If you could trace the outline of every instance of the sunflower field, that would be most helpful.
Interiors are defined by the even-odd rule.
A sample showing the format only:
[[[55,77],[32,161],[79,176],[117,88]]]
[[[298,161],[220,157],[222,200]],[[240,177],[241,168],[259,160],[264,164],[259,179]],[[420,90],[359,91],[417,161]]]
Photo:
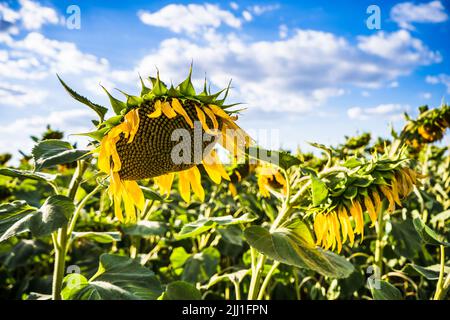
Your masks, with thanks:
[[[268,150],[261,147],[238,123],[246,113],[227,101],[229,87],[216,93],[211,93],[206,82],[202,91],[194,89],[190,75],[177,86],[167,86],[158,75],[143,80],[140,95],[125,94],[122,101],[105,90],[112,106],[101,106],[74,91],[60,78],[61,89],[92,110],[92,131],[87,133],[54,131],[50,126],[40,137],[33,137],[34,147],[23,154],[18,166],[8,166],[11,154],[0,155],[0,300],[265,300],[449,300],[450,278],[450,150],[440,142],[450,125],[450,106],[420,107],[416,119],[405,114],[406,124],[400,132],[392,130],[390,138],[374,138],[368,133],[345,138],[343,144],[331,146],[311,143],[316,152]],[[86,148],[80,148],[64,140],[68,134],[84,135],[90,142]]]

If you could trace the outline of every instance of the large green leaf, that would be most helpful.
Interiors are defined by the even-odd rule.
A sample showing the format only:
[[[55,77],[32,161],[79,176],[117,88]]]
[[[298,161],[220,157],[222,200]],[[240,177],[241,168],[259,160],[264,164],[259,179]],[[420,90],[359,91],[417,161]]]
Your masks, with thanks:
[[[104,117],[108,110],[108,109],[100,105],[96,104],[92,102],[88,99],[86,97],[82,96],[69,87],[61,78],[57,75],[58,78],[61,83],[65,89],[73,98],[82,103],[86,105],[96,112],[99,116],[101,123],[104,119]]]
[[[65,277],[64,282],[65,285],[62,294],[63,298],[69,300],[75,300],[79,299],[84,300],[138,300],[142,299],[149,300],[157,299],[161,295],[162,291],[161,285],[152,271],[140,265],[138,262],[127,257],[107,254],[103,254],[100,258],[100,263],[97,273],[88,281],[84,276],[77,274],[72,274]]]
[[[396,287],[386,281],[380,280],[373,283],[369,282],[370,291],[371,291],[374,300],[402,300],[402,296],[401,293]],[[378,288],[374,285],[378,284],[379,286]]]
[[[81,239],[81,238],[86,239],[87,239],[100,243],[111,243],[115,241],[119,241],[121,240],[121,236],[120,232],[94,232],[90,231],[92,232],[73,232],[72,235],[72,240]]]
[[[193,285],[189,283],[182,281],[176,281],[167,285],[166,289],[161,298],[161,300],[201,300],[201,294],[199,290]]]
[[[82,150],[74,149],[72,145],[68,142],[60,140],[52,139],[42,141],[35,145],[32,150],[32,154],[34,159],[35,165],[35,169],[39,170],[60,164],[70,163],[78,160],[86,156],[90,152],[87,150]]]
[[[450,243],[446,241],[444,237],[436,232],[425,224],[417,214],[416,214],[413,220],[414,226],[416,230],[424,242],[428,244],[439,246],[439,245],[443,245],[449,247]]]
[[[280,228],[272,232],[260,226],[254,226],[247,228],[244,232],[245,238],[250,245],[268,257],[280,262],[302,268],[314,270],[323,275],[335,278],[344,278],[349,276],[354,270],[353,265],[344,258],[331,252],[322,250],[314,245],[313,239],[307,227],[303,224],[297,222],[295,229],[290,228]]]
[[[189,257],[185,263],[183,272],[181,280],[193,283],[202,282],[209,280],[213,275],[217,272],[220,259],[220,253],[216,248],[212,247],[208,247],[200,253],[194,254]]]
[[[18,234],[29,231],[36,237],[45,236],[50,234],[67,223],[70,216],[73,212],[75,207],[72,201],[67,197],[60,195],[56,195],[48,198],[42,206],[38,209],[30,206],[24,201],[13,201],[15,202],[0,205],[0,242]]]
[[[217,217],[205,218],[201,218],[194,222],[184,225],[179,233],[176,237],[178,240],[195,236],[211,229],[217,226],[235,225],[236,224],[248,223],[254,221],[257,217],[249,213],[246,213],[235,219],[232,215]]]
[[[1,175],[18,178],[35,180],[47,182],[56,180],[57,175],[40,172],[36,172],[25,170],[20,170],[9,168],[0,168],[0,175]]]
[[[269,162],[281,168],[286,170],[293,166],[301,164],[301,160],[293,156],[289,153],[284,151],[279,151],[269,150],[259,147],[250,147],[246,149],[246,154],[251,158],[257,159],[262,161]]]
[[[133,236],[138,236],[142,237],[158,235],[159,236],[164,235],[167,229],[166,224],[158,221],[152,221],[142,220],[135,224],[131,225],[127,225],[122,228],[123,232],[128,235]]]
[[[312,192],[313,205],[316,206],[320,204],[327,198],[328,194],[328,189],[326,185],[323,181],[318,178],[314,176],[311,176],[312,186],[311,184]]]
[[[429,280],[437,280],[439,279],[440,271],[440,265],[438,264],[433,265],[426,267],[421,266],[414,264],[410,264],[411,267],[417,272],[424,277]],[[450,265],[445,265],[444,268],[444,276],[450,272]]]

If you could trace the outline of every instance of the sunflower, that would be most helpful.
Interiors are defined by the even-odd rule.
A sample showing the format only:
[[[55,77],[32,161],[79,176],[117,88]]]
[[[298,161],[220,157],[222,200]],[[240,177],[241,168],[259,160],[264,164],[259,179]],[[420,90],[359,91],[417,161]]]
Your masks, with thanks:
[[[325,213],[319,213],[315,215],[314,222],[314,230],[316,237],[316,244],[321,246],[326,249],[330,249],[340,252],[344,243],[349,242],[350,246],[353,246],[356,235],[360,235],[362,241],[364,237],[364,214],[367,213],[373,227],[378,219],[379,215],[383,213],[382,203],[383,199],[387,199],[387,212],[393,213],[397,206],[401,208],[401,200],[408,196],[418,182],[420,175],[410,168],[404,167],[395,170],[390,179],[386,184],[376,184],[372,185],[363,193],[359,194],[351,200],[345,200],[337,202],[332,209]],[[353,227],[351,221],[353,220]]]
[[[98,169],[110,176],[108,193],[114,204],[115,215],[122,222],[131,222],[136,220],[137,212],[143,209],[145,201],[143,193],[136,180],[152,178],[162,194],[169,195],[175,176],[178,176],[179,193],[184,201],[189,202],[191,198],[191,190],[200,201],[204,201],[205,193],[201,183],[201,172],[206,172],[210,179],[217,184],[223,180],[230,180],[216,152],[215,146],[220,143],[236,159],[244,154],[244,148],[251,143],[251,138],[234,122],[237,120],[236,111],[229,111],[230,105],[223,105],[230,86],[212,95],[206,88],[206,82],[202,93],[196,94],[191,81],[192,67],[187,78],[179,86],[169,88],[158,78],[150,78],[152,89],[146,87],[142,80],[142,91],[140,96],[132,96],[125,94],[128,100],[124,103],[113,97],[105,90],[117,115],[107,120],[99,122],[96,131],[84,134],[94,138],[100,142],[96,150],[98,154]],[[76,94],[75,99],[83,98],[100,111],[99,106]],[[65,87],[73,97],[75,93],[61,81]],[[218,98],[224,93],[223,99]]]
[[[257,181],[259,189],[261,196],[266,198],[270,197],[270,190],[277,189],[281,189],[284,194],[286,193],[287,184],[285,178],[277,168],[273,166],[268,163],[260,164],[256,169],[257,177]]]

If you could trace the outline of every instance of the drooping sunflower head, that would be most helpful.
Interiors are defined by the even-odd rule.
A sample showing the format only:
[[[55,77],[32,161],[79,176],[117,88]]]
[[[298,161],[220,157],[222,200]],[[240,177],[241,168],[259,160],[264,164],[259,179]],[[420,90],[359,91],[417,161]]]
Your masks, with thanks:
[[[402,200],[407,197],[419,182],[420,175],[413,170],[406,166],[402,166],[402,160],[383,160],[376,163],[369,163],[364,165],[353,175],[339,178],[345,181],[336,188],[330,190],[329,201],[325,207],[317,211],[314,217],[314,228],[317,244],[327,249],[341,251],[343,244],[347,242],[352,246],[358,234],[361,240],[364,238],[365,216],[370,220],[372,228],[384,212],[392,213],[398,208],[402,206]]]
[[[269,198],[271,190],[281,190],[282,194],[286,192],[287,184],[285,179],[283,175],[278,168],[268,163],[260,163],[256,168],[256,172],[259,191],[262,197]]]
[[[95,131],[84,134],[99,141],[98,152],[98,168],[110,176],[109,194],[114,202],[116,216],[122,221],[124,217],[122,211],[124,207],[127,220],[135,220],[136,212],[144,206],[144,198],[136,180],[153,178],[162,193],[169,194],[176,173],[179,178],[178,184],[180,194],[185,201],[190,202],[191,190],[202,202],[205,196],[201,183],[200,166],[202,166],[211,179],[216,183],[220,183],[222,179],[230,180],[223,167],[215,150],[215,145],[220,144],[231,153],[234,158],[244,155],[244,150],[251,142],[250,138],[235,122],[237,118],[236,112],[228,110],[232,105],[224,105],[229,87],[212,95],[206,88],[206,81],[203,92],[197,94],[191,82],[192,67],[187,78],[177,86],[168,88],[159,78],[159,72],[156,78],[149,78],[153,89],[147,88],[141,78],[142,88],[140,96],[125,95],[128,100],[122,101],[115,98],[106,91],[116,115],[104,121],[104,108],[91,102],[75,93],[62,82],[65,88],[78,100],[87,104],[99,113],[100,120]]]

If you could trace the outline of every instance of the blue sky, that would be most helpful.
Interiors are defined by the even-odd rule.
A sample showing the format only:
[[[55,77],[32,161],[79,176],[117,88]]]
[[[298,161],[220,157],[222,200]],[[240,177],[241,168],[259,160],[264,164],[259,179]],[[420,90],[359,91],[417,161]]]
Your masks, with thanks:
[[[264,146],[295,149],[299,145],[303,148],[308,140],[332,145],[344,141],[344,136],[369,131],[375,136],[388,134],[390,123],[400,130],[404,111],[415,114],[417,107],[424,104],[437,106],[450,95],[449,1],[263,1],[176,1],[34,1],[30,0],[0,1],[0,152],[29,151],[32,145],[29,135],[40,134],[48,123],[67,134],[91,130],[89,119],[95,119],[95,114],[69,97],[57,82],[56,72],[79,92],[100,103],[108,103],[98,83],[110,89],[119,88],[132,93],[139,92],[138,74],[145,76],[154,75],[157,66],[164,81],[176,84],[186,76],[190,62],[194,61],[194,80],[200,90],[205,73],[213,88],[225,87],[230,78],[234,79],[230,102],[244,102],[247,109],[238,120],[245,129],[254,132]],[[380,9],[380,29],[369,29],[366,24],[368,6],[375,3]],[[67,22],[69,5],[77,5],[80,10],[80,29],[70,29]],[[263,132],[267,129],[277,130],[279,136],[265,141]]]

